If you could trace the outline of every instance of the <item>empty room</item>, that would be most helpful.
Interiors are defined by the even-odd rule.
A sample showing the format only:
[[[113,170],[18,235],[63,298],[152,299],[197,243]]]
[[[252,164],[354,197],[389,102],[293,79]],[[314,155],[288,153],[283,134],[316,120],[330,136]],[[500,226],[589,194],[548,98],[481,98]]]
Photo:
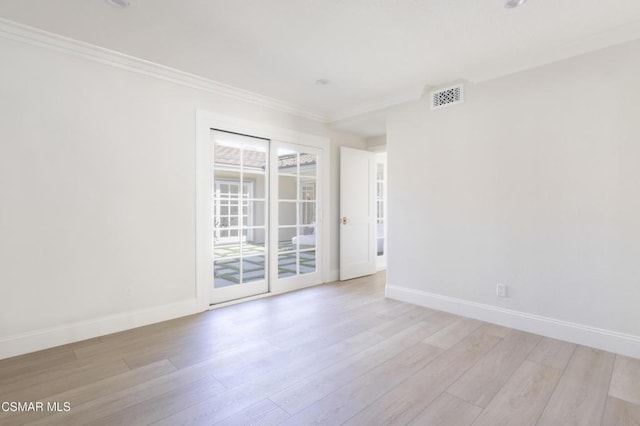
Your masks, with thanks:
[[[414,425],[475,426],[640,425],[640,0],[0,0],[0,425]]]

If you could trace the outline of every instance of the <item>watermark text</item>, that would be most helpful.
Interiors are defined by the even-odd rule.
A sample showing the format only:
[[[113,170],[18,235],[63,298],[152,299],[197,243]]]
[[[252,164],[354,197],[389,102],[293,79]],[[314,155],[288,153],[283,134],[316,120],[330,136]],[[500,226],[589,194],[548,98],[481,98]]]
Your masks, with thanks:
[[[71,411],[71,403],[67,401],[49,401],[45,402],[41,401],[2,401],[0,404],[0,412],[14,412],[12,413],[21,412],[67,412]]]

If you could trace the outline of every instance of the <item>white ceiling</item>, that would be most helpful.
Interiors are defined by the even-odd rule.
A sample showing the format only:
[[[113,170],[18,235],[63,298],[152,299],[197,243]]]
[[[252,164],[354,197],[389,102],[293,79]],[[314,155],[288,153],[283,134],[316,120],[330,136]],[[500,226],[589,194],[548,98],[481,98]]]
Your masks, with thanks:
[[[460,79],[478,82],[611,45],[640,38],[640,0],[530,0],[518,9],[502,8],[503,0],[132,0],[128,9],[115,9],[102,0],[0,0],[0,16],[11,20],[165,65],[244,89],[299,105],[332,121],[342,119],[419,97],[425,85],[436,86]],[[314,83],[321,77],[332,82],[325,87]]]

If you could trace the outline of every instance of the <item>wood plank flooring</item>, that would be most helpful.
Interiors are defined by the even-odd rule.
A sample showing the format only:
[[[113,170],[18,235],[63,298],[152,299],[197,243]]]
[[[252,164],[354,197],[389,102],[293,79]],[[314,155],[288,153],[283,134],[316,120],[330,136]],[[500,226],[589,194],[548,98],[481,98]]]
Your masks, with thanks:
[[[237,305],[0,361],[0,402],[43,402],[43,410],[24,412],[0,411],[0,425],[40,424],[45,425],[205,425],[305,425],[309,424],[386,425],[633,425],[640,426],[640,360],[601,351],[384,298],[384,273],[342,283],[334,283]],[[60,411],[47,411],[47,403],[56,404]]]

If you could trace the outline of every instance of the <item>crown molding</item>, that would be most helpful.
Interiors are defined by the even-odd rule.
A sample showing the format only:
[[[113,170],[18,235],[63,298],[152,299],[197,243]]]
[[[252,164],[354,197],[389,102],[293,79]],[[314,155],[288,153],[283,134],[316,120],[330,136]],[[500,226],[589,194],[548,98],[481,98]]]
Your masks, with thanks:
[[[231,98],[270,109],[325,123],[328,119],[325,115],[293,103],[262,95],[205,78],[169,67],[63,36],[32,27],[9,20],[0,18],[0,37],[37,46],[137,73],[167,81],[176,84]]]

